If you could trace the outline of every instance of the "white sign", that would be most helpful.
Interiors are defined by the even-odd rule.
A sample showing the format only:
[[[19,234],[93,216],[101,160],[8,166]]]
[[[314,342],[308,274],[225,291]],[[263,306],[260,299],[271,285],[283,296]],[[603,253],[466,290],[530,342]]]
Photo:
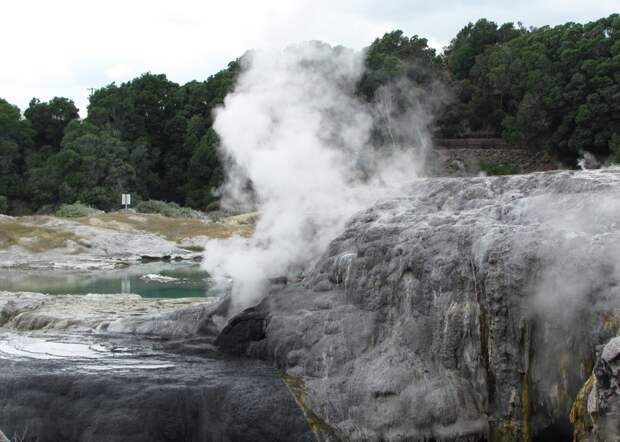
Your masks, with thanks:
[[[131,194],[122,194],[122,205],[127,206],[131,205]]]

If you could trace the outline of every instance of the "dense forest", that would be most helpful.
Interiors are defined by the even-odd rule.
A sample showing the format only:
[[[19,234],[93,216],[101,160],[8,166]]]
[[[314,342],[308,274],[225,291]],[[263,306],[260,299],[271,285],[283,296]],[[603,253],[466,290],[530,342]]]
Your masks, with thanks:
[[[452,138],[490,134],[537,151],[543,150],[570,165],[585,151],[613,162],[620,162],[620,15],[615,14],[588,24],[569,23],[555,27],[529,28],[509,23],[501,25],[482,19],[463,28],[440,55],[428,45],[427,40],[418,36],[407,37],[400,31],[390,32],[372,42],[367,49],[365,73],[356,87],[359,98],[371,103],[380,87],[391,84],[430,90],[441,85],[448,98],[436,109],[435,136]],[[80,202],[105,210],[118,208],[120,193],[131,191],[137,199],[169,201],[201,210],[217,208],[217,190],[224,178],[222,162],[218,154],[218,137],[212,128],[212,112],[233,88],[243,65],[240,58],[204,81],[193,81],[181,86],[160,75],[148,73],[120,85],[112,84],[95,91],[90,95],[86,118],[80,119],[77,108],[70,99],[58,97],[46,102],[33,99],[24,111],[0,98],[0,213],[21,214],[50,212],[62,204]]]

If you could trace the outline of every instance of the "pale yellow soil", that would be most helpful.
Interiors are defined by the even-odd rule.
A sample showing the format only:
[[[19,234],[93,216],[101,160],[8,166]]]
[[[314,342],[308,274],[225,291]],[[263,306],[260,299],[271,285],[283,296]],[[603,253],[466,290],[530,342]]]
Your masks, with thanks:
[[[0,249],[5,249],[11,246],[20,246],[32,252],[37,252],[64,247],[68,240],[78,241],[80,238],[72,232],[58,228],[39,227],[22,222],[18,219],[0,219]]]
[[[50,216],[8,217],[0,217],[0,249],[5,249],[16,244],[34,252],[44,251],[65,246],[68,240],[79,241],[80,237],[72,232],[71,226],[75,223],[111,230],[126,232],[145,232],[158,235],[170,241],[176,242],[185,249],[197,252],[202,251],[202,246],[195,244],[185,244],[185,240],[197,237],[205,237],[209,239],[219,239],[237,235],[245,237],[249,237],[253,234],[257,213],[250,213],[224,218],[216,222],[199,219],[187,218],[171,218],[156,214],[144,214],[132,212],[119,211],[78,218],[59,218]]]

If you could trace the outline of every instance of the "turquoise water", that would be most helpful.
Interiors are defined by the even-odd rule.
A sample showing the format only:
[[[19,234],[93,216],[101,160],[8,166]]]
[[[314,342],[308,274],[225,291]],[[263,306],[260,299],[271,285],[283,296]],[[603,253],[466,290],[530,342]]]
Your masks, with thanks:
[[[40,292],[54,295],[67,294],[79,295],[93,293],[107,294],[128,293],[137,294],[147,298],[177,298],[215,296],[214,292],[209,290],[208,274],[196,263],[158,263],[138,264],[122,269],[107,271],[93,271],[83,272],[52,270],[43,270],[31,271],[8,269],[0,269],[0,291],[4,290],[13,292],[20,291]],[[154,274],[176,278],[175,282],[159,282],[141,278],[148,274]]]

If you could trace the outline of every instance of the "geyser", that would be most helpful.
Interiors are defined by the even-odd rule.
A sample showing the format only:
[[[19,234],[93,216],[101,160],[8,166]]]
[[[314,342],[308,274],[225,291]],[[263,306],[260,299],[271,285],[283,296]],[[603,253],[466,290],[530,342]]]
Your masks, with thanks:
[[[233,279],[233,301],[240,308],[261,297],[268,278],[297,275],[324,250],[328,243],[344,226],[345,220],[380,196],[390,195],[404,183],[419,175],[423,168],[423,153],[430,145],[428,127],[431,119],[418,95],[412,94],[407,113],[396,110],[388,88],[379,91],[374,105],[363,104],[355,95],[355,87],[363,72],[364,53],[310,41],[280,51],[257,51],[244,56],[245,68],[233,93],[226,98],[224,106],[217,111],[214,126],[221,139],[221,152],[229,161],[227,182],[223,190],[223,204],[231,207],[247,207],[249,203],[247,188],[250,181],[255,204],[261,214],[252,239],[237,238],[211,241],[207,244],[205,267],[212,275],[225,275]],[[387,126],[390,136],[386,146],[371,144],[371,130],[379,125]]]

